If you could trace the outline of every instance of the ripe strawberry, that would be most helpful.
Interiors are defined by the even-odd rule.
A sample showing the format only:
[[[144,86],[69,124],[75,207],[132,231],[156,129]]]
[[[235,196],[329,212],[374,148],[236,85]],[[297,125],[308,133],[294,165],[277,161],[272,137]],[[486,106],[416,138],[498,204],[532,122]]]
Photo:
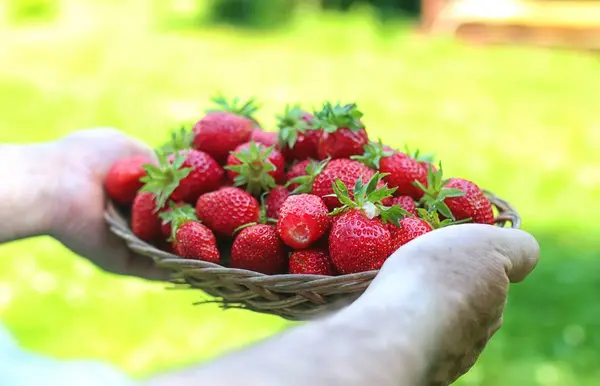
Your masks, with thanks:
[[[220,264],[220,254],[216,242],[215,236],[211,230],[200,222],[191,220],[183,220],[174,227],[174,232],[173,249],[176,254],[184,258],[191,259],[201,260],[217,264]]]
[[[159,213],[159,216],[161,220],[161,231],[164,237],[172,237],[172,228],[171,223],[177,218],[182,218],[188,220],[197,220],[195,208],[188,204],[184,202],[170,202],[168,208]]]
[[[230,266],[233,268],[244,269],[270,275],[275,274],[284,273],[288,265],[288,255],[285,246],[278,236],[276,231],[273,226],[262,224],[254,224],[242,229],[236,236],[232,246]]]
[[[257,196],[262,192],[275,187],[277,183],[283,183],[285,179],[285,161],[280,152],[271,147],[267,147],[261,144],[254,142],[249,142],[239,146],[228,156],[227,163],[225,167],[230,181],[233,181],[234,186],[243,187],[252,195]]]
[[[310,192],[322,198],[325,203],[330,210],[342,205],[336,196],[330,196],[334,193],[332,185],[336,179],[341,180],[345,185],[354,186],[357,180],[362,177],[363,181],[370,179],[376,172],[357,161],[346,159],[335,159],[330,161],[325,160],[320,163],[315,165],[309,172],[310,174],[290,180],[289,183],[296,183],[300,185],[293,192]],[[350,192],[351,199],[354,193]]]
[[[394,253],[398,248],[419,236],[424,234],[433,230],[432,225],[423,219],[415,216],[407,217],[401,220],[399,227],[390,223],[391,227],[388,227],[391,233],[392,239],[392,248],[391,253]]]
[[[196,207],[196,213],[199,219],[213,231],[219,235],[228,236],[232,236],[235,229],[245,224],[258,221],[260,215],[259,204],[256,198],[245,191],[236,187],[223,187],[215,191],[207,193],[199,197]]]
[[[255,127],[252,132],[250,139],[250,141],[255,141],[253,142],[259,143],[268,147],[272,146],[276,148],[278,147],[278,135],[276,132],[264,131]]]
[[[148,157],[139,155],[120,159],[114,162],[106,174],[104,183],[108,196],[117,203],[124,205],[130,205],[133,201],[138,191],[143,185],[141,178],[147,174],[143,166],[154,162]]]
[[[327,207],[319,197],[311,194],[290,195],[286,200],[281,207],[277,227],[277,231],[284,243],[293,248],[298,249],[308,248],[324,235],[331,225],[331,219],[328,215]]]
[[[335,275],[335,270],[327,251],[323,249],[310,249],[306,250],[301,250],[292,252],[289,258],[289,272],[292,274],[307,274],[331,276]]]
[[[397,187],[395,195],[406,195],[411,197],[416,200],[420,199],[423,194],[422,190],[415,186],[415,181],[425,183],[427,179],[427,170],[416,160],[407,154],[392,149],[383,145],[380,140],[378,143],[372,142],[364,146],[364,150],[362,154],[351,157],[352,159],[357,160],[372,168],[387,174],[383,180],[391,187]]]
[[[438,212],[447,219],[456,220],[462,222],[470,222],[494,225],[494,215],[491,203],[482,190],[473,182],[459,178],[444,179],[441,164],[438,171],[431,170],[428,174],[427,187],[422,184],[416,184],[421,188],[424,193],[423,201],[425,206],[429,211]]]
[[[310,114],[304,111],[298,106],[291,107],[287,104],[284,114],[278,117],[279,137],[278,135],[279,147],[287,162],[291,162],[295,160],[304,160],[308,158],[317,159],[317,148],[319,139],[322,133],[322,130],[312,128],[311,125],[314,117]]]
[[[154,194],[147,192],[141,192],[136,195],[132,205],[131,218],[131,227],[132,231],[136,236],[145,241],[152,241],[158,238],[161,234],[161,222],[159,217],[155,198]]]
[[[383,176],[377,172],[365,185],[360,178],[354,188],[354,199],[351,199],[346,185],[340,180],[336,180],[334,186],[335,194],[344,205],[334,210],[331,214],[337,217],[333,222],[329,239],[329,248],[330,256],[334,265],[340,273],[346,274],[379,269],[392,251],[392,237],[387,225],[389,221],[399,227],[399,219],[409,214],[397,205],[390,207],[385,206],[380,202],[394,193],[395,189],[388,189],[387,185],[377,190],[378,183]]]
[[[279,214],[281,207],[287,198],[290,196],[290,192],[283,186],[279,185],[272,189],[269,193],[265,201],[266,211],[266,215],[268,218],[277,219],[279,218]]]
[[[192,149],[188,150],[182,150],[170,155],[165,160],[165,153],[157,152],[159,161],[158,165],[146,165],[147,175],[141,179],[145,184],[141,191],[154,193],[159,207],[163,207],[169,198],[175,201],[183,201],[194,204],[201,194],[218,189],[224,177],[224,170],[215,160],[206,153],[198,150]]]
[[[287,182],[295,178],[307,175],[309,175],[308,169],[309,165],[316,162],[311,159],[308,159],[298,162],[291,166],[287,172],[286,176]],[[296,183],[289,183],[288,187],[290,191],[294,191],[299,185]]]
[[[358,110],[356,104],[349,104],[342,106],[339,103],[334,106],[328,102],[323,105],[322,110],[316,113],[316,120],[312,127],[324,130],[319,140],[317,152],[319,159],[334,158],[348,158],[353,155],[363,154],[363,145],[368,144],[368,136],[363,124],[360,120],[363,114]]]
[[[417,209],[415,201],[411,197],[407,196],[398,196],[396,197],[390,197],[383,200],[382,199],[382,203],[387,206],[399,205],[403,209],[412,215],[417,216]]]
[[[237,107],[238,98],[234,99],[233,104],[229,104],[221,98],[213,99],[222,108],[219,110],[211,110],[200,120],[193,126],[194,138],[193,145],[196,149],[204,151],[210,155],[221,164],[225,163],[230,151],[234,150],[239,145],[249,140],[256,122],[247,117],[257,110],[252,101],[248,102],[241,107]]]

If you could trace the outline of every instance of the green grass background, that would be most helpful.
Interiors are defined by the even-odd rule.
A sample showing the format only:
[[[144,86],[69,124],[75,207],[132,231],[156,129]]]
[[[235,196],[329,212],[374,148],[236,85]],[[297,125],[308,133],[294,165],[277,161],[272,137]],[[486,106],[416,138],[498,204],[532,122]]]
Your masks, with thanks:
[[[380,27],[367,12],[346,15],[306,13],[282,31],[252,32],[220,27],[173,31],[152,23],[155,19],[125,7],[118,12],[86,14],[54,25],[2,26],[0,32],[0,142],[50,141],[81,127],[112,125],[157,146],[179,122],[198,119],[215,91],[243,97],[256,96],[265,105],[258,116],[266,127],[273,127],[275,114],[288,102],[299,101],[309,108],[326,99],[358,102],[371,135],[396,146],[408,145],[438,154],[448,174],[472,179],[513,203],[522,215],[524,228],[537,236],[542,248],[542,261],[527,281],[512,287],[503,325],[476,366],[458,385],[596,385],[600,376],[600,246],[596,219],[600,217],[600,100],[600,66],[597,55],[519,47],[474,47],[441,39],[418,36],[401,23]],[[164,285],[105,274],[51,239],[39,238],[0,246],[0,317],[26,349],[59,358],[94,358],[107,361],[136,377],[182,365],[198,362],[281,331],[291,325],[278,318],[238,310],[222,311],[212,305],[192,306],[203,294],[190,291],[166,291]]]

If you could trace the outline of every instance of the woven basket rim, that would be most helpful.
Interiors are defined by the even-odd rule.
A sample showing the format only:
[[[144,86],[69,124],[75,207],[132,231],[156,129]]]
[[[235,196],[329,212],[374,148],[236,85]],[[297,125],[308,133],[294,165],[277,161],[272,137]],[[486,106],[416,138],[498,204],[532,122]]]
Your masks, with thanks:
[[[127,221],[113,202],[108,200],[104,216],[112,232],[129,243],[138,244],[154,254],[153,259],[157,265],[166,268],[184,269],[189,272],[195,268],[200,269],[204,272],[217,274],[222,273],[238,276],[240,282],[247,281],[253,283],[267,283],[273,281],[296,281],[301,282],[319,280],[326,281],[330,283],[341,282],[352,280],[363,280],[368,278],[372,279],[379,270],[374,270],[357,273],[332,276],[305,274],[275,274],[269,275],[262,273],[243,269],[226,267],[222,265],[200,260],[186,259],[162,250],[147,242],[140,239],[132,233]],[[521,228],[521,217],[511,203],[498,197],[488,190],[482,190],[499,212],[495,217],[495,226],[504,227],[506,223],[510,222],[512,228]]]

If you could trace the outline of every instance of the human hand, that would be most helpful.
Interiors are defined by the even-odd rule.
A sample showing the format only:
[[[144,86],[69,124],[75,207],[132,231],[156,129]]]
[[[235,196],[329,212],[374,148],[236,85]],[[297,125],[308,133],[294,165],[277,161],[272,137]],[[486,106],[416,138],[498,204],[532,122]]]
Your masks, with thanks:
[[[118,130],[109,128],[98,128],[78,131],[66,136],[52,144],[54,156],[51,160],[56,163],[55,169],[60,183],[56,186],[61,192],[56,195],[58,202],[52,203],[56,208],[49,233],[72,251],[88,259],[102,269],[113,273],[137,276],[149,279],[167,279],[167,273],[155,267],[151,259],[137,255],[130,251],[121,240],[109,231],[104,218],[106,199],[104,188],[104,178],[111,165],[118,159],[136,155],[144,155],[154,160],[155,156],[152,150],[141,142],[131,138]]]
[[[394,318],[400,329],[396,333],[413,336],[409,350],[424,353],[427,363],[424,384],[428,386],[446,385],[453,382],[472,367],[494,333],[500,328],[509,285],[524,280],[537,264],[539,257],[539,247],[535,239],[524,231],[477,224],[463,224],[435,230],[416,239],[404,246],[388,259],[367,291],[349,309],[348,317],[358,317],[361,313],[373,323],[372,317],[382,323],[374,326],[385,331],[391,322],[385,317]]]

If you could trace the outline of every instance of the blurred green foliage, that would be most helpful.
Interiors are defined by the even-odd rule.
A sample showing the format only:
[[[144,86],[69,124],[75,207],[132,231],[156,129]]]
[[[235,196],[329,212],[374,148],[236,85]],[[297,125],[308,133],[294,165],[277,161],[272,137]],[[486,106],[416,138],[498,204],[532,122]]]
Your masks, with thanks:
[[[216,92],[243,97],[256,96],[264,105],[257,118],[268,128],[274,128],[274,116],[289,102],[298,101],[310,109],[326,99],[358,102],[371,136],[401,148],[405,144],[438,154],[448,174],[472,179],[513,203],[523,215],[524,227],[538,238],[542,248],[542,262],[526,282],[512,287],[503,326],[475,367],[458,384],[494,386],[596,386],[600,377],[600,312],[597,295],[600,284],[600,248],[598,244],[600,206],[595,204],[600,196],[600,126],[596,94],[600,86],[597,59],[587,54],[513,47],[469,47],[455,42],[418,36],[402,25],[382,31],[375,13],[363,8],[343,14],[302,11],[290,19],[287,27],[276,32],[250,33],[215,26],[183,31],[156,31],[156,26],[183,20],[201,20],[210,14],[210,3],[187,2],[101,1],[62,0],[58,24],[25,28],[0,28],[0,141],[30,142],[51,140],[82,127],[113,125],[153,145],[159,145],[179,122],[198,119]],[[275,333],[292,325],[278,318],[236,310],[224,312],[212,305],[192,306],[203,295],[193,291],[166,291],[163,285],[105,274],[49,238],[40,238],[0,246],[0,318],[30,350],[62,358],[89,357],[108,361],[137,376],[207,359]]]

